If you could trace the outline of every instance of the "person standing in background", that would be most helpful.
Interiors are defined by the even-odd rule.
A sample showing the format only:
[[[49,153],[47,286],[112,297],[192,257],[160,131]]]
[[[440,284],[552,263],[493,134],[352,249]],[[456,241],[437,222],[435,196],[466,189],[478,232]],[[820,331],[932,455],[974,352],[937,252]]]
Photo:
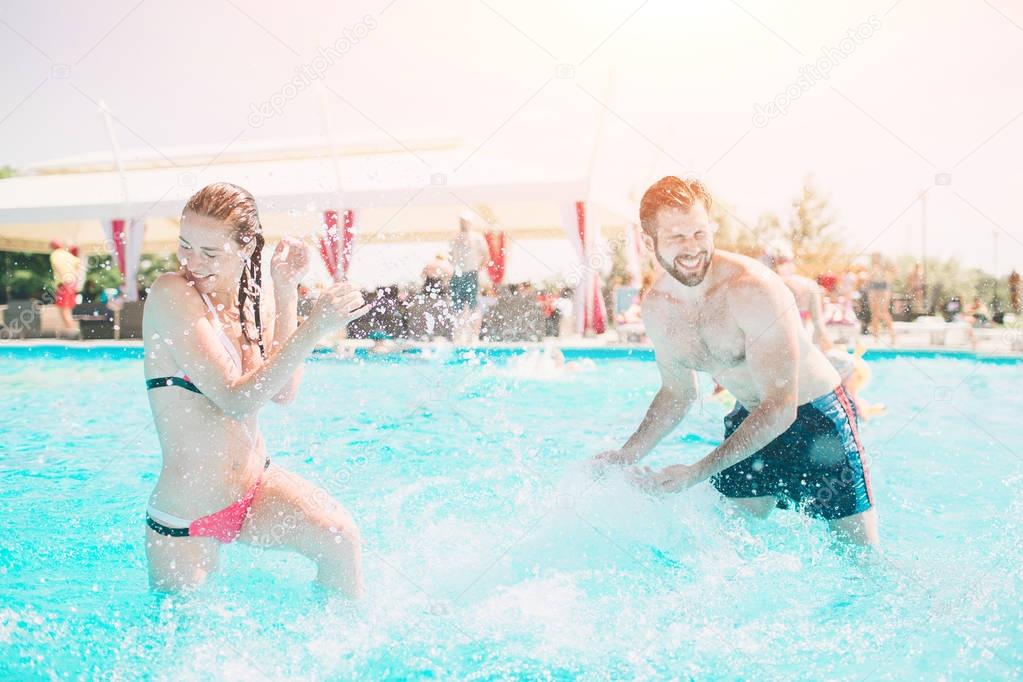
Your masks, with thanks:
[[[50,258],[51,267],[54,273],[55,303],[60,313],[63,331],[70,332],[75,331],[75,326],[72,316],[72,311],[77,301],[79,273],[82,264],[81,260],[64,247],[57,239],[50,242],[51,251]]]
[[[831,349],[833,345],[824,326],[823,297],[821,287],[813,280],[797,273],[792,252],[786,245],[775,245],[761,260],[777,273],[793,295],[799,313],[801,325],[811,335],[814,345],[826,352]]]
[[[891,346],[895,347],[896,341],[890,309],[891,303],[891,279],[889,267],[885,264],[880,253],[874,253],[871,257],[871,264],[869,270],[867,285],[868,290],[867,295],[870,312],[870,331],[878,341],[882,324],[889,334]]]
[[[911,312],[916,315],[921,314],[925,311],[925,295],[924,282],[921,263],[916,263],[906,279],[906,288],[907,292],[910,297],[911,307]]]
[[[489,258],[489,251],[485,239],[473,229],[473,219],[471,214],[463,213],[459,218],[459,232],[451,242],[450,248],[453,271],[450,282],[452,310],[455,317],[455,341],[468,341],[475,323],[480,319],[476,314],[478,306],[479,271]]]
[[[422,274],[424,282],[423,291],[435,292],[439,294],[445,294],[448,290],[453,273],[453,269],[447,255],[443,253],[438,253],[424,267]]]
[[[1009,297],[1009,303],[1011,312],[1015,314],[1020,314],[1021,310],[1020,291],[1020,275],[1014,268],[1008,279]]]

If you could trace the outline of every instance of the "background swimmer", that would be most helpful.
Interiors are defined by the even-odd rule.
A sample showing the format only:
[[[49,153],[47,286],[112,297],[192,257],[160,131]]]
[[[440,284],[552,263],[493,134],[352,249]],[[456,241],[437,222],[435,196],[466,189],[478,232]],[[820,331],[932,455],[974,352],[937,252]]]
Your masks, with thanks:
[[[550,344],[546,344],[540,348],[531,348],[521,355],[512,359],[509,364],[512,374],[524,378],[560,378],[569,373],[592,370],[596,367],[594,361],[587,358],[576,361],[567,361],[562,350]]]
[[[872,371],[867,363],[862,357],[866,349],[862,344],[858,344],[856,350],[851,354],[841,348],[833,348],[825,354],[841,377],[843,385],[853,400],[860,418],[866,421],[871,418],[885,413],[887,407],[882,403],[869,403],[860,396],[860,392],[868,385],[872,376]]]

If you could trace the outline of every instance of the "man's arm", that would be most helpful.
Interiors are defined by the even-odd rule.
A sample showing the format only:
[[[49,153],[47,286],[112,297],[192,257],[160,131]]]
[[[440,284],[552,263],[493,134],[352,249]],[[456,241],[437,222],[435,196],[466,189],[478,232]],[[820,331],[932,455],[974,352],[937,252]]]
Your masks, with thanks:
[[[691,370],[666,369],[662,363],[658,362],[662,380],[662,385],[652,401],[639,427],[620,450],[602,454],[601,458],[610,463],[627,465],[636,463],[650,452],[656,445],[673,431],[683,419],[698,395],[698,386],[695,373]]]
[[[795,421],[798,395],[799,346],[798,339],[800,321],[791,293],[780,283],[753,283],[745,287],[746,291],[737,291],[733,308],[736,319],[746,338],[746,361],[752,380],[761,400],[729,438],[693,466],[699,482],[756,453],[784,432]]]
[[[644,318],[647,325],[647,331],[654,345],[661,378],[661,386],[650,405],[643,420],[637,430],[620,450],[603,453],[599,458],[610,463],[619,464],[634,464],[648,454],[657,444],[677,427],[698,396],[698,384],[694,370],[682,368],[672,361],[667,351],[668,335],[664,333],[656,312],[648,309]]]
[[[784,432],[795,420],[798,399],[799,335],[799,317],[790,291],[781,283],[754,281],[734,292],[732,307],[735,318],[746,337],[746,361],[756,390],[762,400],[731,435],[708,455],[692,465],[674,465],[657,472],[648,472],[640,484],[648,488],[669,492],[682,490],[702,481],[756,453]]]

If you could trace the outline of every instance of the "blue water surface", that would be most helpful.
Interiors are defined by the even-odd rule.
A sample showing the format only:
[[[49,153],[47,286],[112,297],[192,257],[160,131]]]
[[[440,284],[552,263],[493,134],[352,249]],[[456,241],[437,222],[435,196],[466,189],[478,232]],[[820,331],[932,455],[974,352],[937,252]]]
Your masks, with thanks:
[[[876,354],[869,360],[875,377],[863,397],[887,405],[887,414],[861,425],[881,524],[883,552],[863,559],[836,548],[821,524],[782,510],[760,523],[737,518],[707,484],[661,500],[639,494],[617,474],[595,484],[580,465],[587,457],[621,444],[639,423],[659,381],[650,352],[569,351],[579,371],[540,371],[515,351],[414,353],[396,359],[316,357],[310,360],[299,399],[289,407],[268,406],[260,419],[274,461],[319,483],[352,511],[366,540],[366,599],[354,605],[313,589],[314,566],[302,557],[235,544],[224,550],[220,572],[197,595],[169,597],[149,592],[144,553],[143,512],[161,462],[136,349],[0,346],[0,679],[394,679],[421,678],[516,679],[822,679],[1012,678],[1023,664],[1021,513],[1023,509],[1023,451],[1017,394],[1023,363],[934,354]],[[725,405],[707,398],[650,458],[651,464],[694,461],[720,442]]]

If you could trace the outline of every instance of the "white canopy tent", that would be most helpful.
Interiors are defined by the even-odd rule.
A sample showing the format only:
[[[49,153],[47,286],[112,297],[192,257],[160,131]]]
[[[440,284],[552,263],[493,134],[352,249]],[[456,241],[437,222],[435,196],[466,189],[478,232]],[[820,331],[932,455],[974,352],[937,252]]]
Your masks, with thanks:
[[[35,168],[36,173],[0,180],[0,250],[47,252],[53,239],[78,246],[84,255],[111,252],[110,221],[125,220],[129,254],[174,252],[177,242],[178,218],[187,199],[196,189],[215,181],[232,182],[248,189],[258,200],[266,239],[270,245],[287,233],[314,243],[323,229],[323,211],[352,209],[355,215],[354,254],[349,277],[354,283],[365,286],[415,279],[426,260],[445,246],[457,229],[459,215],[472,212],[481,230],[505,232],[508,240],[507,280],[550,278],[592,267],[593,253],[585,257],[567,236],[575,234],[574,205],[583,201],[591,234],[587,239],[598,241],[601,228],[621,234],[635,209],[627,196],[591,197],[590,172],[583,163],[566,162],[562,168],[476,155],[473,149],[451,143],[416,150],[402,146],[330,156],[320,149],[236,152],[225,159],[199,153],[163,156],[130,165],[120,174],[111,163],[65,163]]]
[[[173,158],[146,167],[126,169],[124,189],[117,171],[65,169],[0,180],[0,245],[1,249],[44,252],[53,238],[75,242],[86,252],[103,250],[103,222],[114,219],[144,219],[146,226],[145,253],[176,249],[177,219],[190,194],[209,182],[226,181],[241,185],[254,194],[259,203],[268,242],[285,234],[312,235],[320,226],[323,210],[353,207],[359,210],[359,234],[387,241],[415,240],[435,236],[445,240],[454,232],[459,214],[471,209],[496,229],[503,229],[513,236],[561,236],[559,210],[565,202],[588,201],[589,185],[584,168],[555,168],[472,158],[472,149],[453,147],[447,149],[419,151],[393,150],[342,156],[336,160],[343,191],[335,191],[335,163],[327,156],[262,158],[255,160],[203,161],[175,164]],[[591,202],[603,225],[623,225],[626,219],[600,201]]]

